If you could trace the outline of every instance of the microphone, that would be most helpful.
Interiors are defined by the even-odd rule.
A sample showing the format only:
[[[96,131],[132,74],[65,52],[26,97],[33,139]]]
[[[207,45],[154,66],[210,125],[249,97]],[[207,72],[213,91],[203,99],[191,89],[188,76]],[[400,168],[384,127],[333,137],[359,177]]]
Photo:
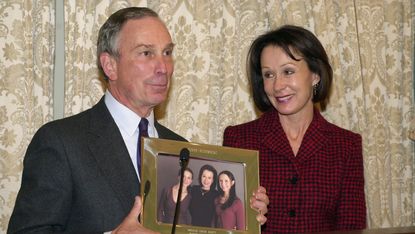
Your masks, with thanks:
[[[180,179],[179,188],[175,210],[173,224],[171,232],[171,234],[175,234],[176,227],[178,220],[179,213],[181,200],[182,188],[183,182],[184,172],[188,164],[189,160],[189,155],[190,153],[188,149],[187,148],[183,148],[180,152],[179,157],[179,163],[181,168],[180,171]]]
[[[183,148],[180,152],[179,156],[180,164],[180,165],[183,170],[184,167],[184,170],[187,166],[189,159],[189,155],[190,153],[188,149],[187,148]]]
[[[144,208],[146,199],[149,193],[151,186],[151,184],[149,180],[148,179],[145,183],[144,190],[143,205],[143,210]]]
[[[148,179],[145,183],[143,194],[142,210],[144,210],[145,205],[146,203],[146,199],[149,193],[151,186],[151,184],[149,180]],[[142,223],[142,216],[140,213],[139,218],[139,219]]]

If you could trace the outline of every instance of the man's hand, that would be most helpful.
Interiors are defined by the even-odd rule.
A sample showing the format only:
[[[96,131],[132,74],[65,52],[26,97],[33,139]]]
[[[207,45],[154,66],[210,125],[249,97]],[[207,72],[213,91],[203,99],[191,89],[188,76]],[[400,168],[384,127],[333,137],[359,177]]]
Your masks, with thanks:
[[[156,234],[158,233],[147,229],[142,226],[138,220],[138,218],[142,210],[142,204],[140,196],[136,196],[134,205],[130,212],[120,225],[111,233],[117,234],[126,233],[152,234]]]
[[[267,207],[269,203],[269,199],[266,193],[266,189],[264,187],[260,186],[259,186],[257,190],[253,192],[253,194],[250,199],[250,207],[259,213],[256,216],[257,221],[262,225],[267,221],[267,219],[265,215],[268,211]]]

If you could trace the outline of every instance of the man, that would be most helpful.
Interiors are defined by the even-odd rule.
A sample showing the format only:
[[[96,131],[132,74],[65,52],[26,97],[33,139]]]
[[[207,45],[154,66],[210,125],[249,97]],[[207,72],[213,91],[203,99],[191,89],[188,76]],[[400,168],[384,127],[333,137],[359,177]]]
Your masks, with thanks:
[[[166,27],[155,12],[147,8],[132,7],[122,9],[111,15],[101,28],[99,32],[97,47],[98,66],[107,81],[107,90],[104,97],[92,108],[74,116],[48,123],[41,127],[32,139],[25,156],[21,188],[18,194],[14,210],[9,223],[8,233],[53,232],[80,233],[118,232],[155,233],[144,228],[137,220],[141,211],[140,182],[136,155],[139,123],[145,117],[148,121],[148,135],[152,137],[185,141],[185,139],[158,123],[154,118],[153,108],[166,99],[174,67],[172,54],[174,45]],[[259,211],[257,218],[262,224],[266,219],[262,214],[267,212],[267,198],[265,192],[261,190],[253,196],[251,206]]]

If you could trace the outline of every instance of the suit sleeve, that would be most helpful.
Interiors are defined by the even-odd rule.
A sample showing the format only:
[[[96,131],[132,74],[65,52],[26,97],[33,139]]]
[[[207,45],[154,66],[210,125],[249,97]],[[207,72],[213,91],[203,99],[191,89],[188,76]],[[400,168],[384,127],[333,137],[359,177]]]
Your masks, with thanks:
[[[364,170],[362,150],[362,140],[360,134],[352,143],[350,154],[346,160],[345,171],[345,175],[343,181],[337,214],[336,229],[339,230],[343,230],[362,229],[366,228],[366,208],[364,188]]]
[[[9,224],[7,233],[17,233],[21,232],[28,233],[36,232],[49,233],[63,231],[68,216],[68,212],[71,208],[72,190],[71,174],[62,143],[55,132],[50,128],[46,127],[42,127],[35,135],[30,143],[25,156],[21,187],[17,197],[14,209]]]

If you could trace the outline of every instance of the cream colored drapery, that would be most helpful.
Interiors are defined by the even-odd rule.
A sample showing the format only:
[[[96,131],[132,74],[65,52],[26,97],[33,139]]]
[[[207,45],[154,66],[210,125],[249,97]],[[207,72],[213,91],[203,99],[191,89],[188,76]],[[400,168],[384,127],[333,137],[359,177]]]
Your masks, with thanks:
[[[31,1],[33,0],[15,1],[0,1],[0,233],[5,233],[10,215],[15,201],[16,193],[20,186],[23,156],[30,140],[37,129],[44,123],[53,119],[52,98],[54,33],[55,15],[53,2],[47,0]]]
[[[196,142],[221,145],[223,129],[229,125],[241,123],[257,117],[250,94],[245,72],[245,58],[248,46],[254,37],[270,29],[286,23],[301,25],[313,31],[323,43],[330,57],[335,73],[332,95],[324,115],[333,123],[363,135],[368,221],[370,228],[408,226],[415,225],[415,163],[414,142],[409,139],[410,132],[415,130],[413,64],[414,46],[415,2],[408,0],[300,0],[247,0],[243,1],[231,0],[168,0],[92,1],[66,0],[65,5],[65,116],[75,114],[93,105],[103,95],[103,89],[98,77],[95,62],[95,47],[98,30],[109,14],[125,6],[148,6],[157,11],[166,22],[176,44],[175,52],[176,68],[169,98],[157,111],[161,122],[190,140]],[[52,97],[55,14],[53,0],[5,0],[0,2],[0,208],[0,232],[5,232],[20,182],[23,156],[29,142],[35,131],[44,123],[52,119]]]

